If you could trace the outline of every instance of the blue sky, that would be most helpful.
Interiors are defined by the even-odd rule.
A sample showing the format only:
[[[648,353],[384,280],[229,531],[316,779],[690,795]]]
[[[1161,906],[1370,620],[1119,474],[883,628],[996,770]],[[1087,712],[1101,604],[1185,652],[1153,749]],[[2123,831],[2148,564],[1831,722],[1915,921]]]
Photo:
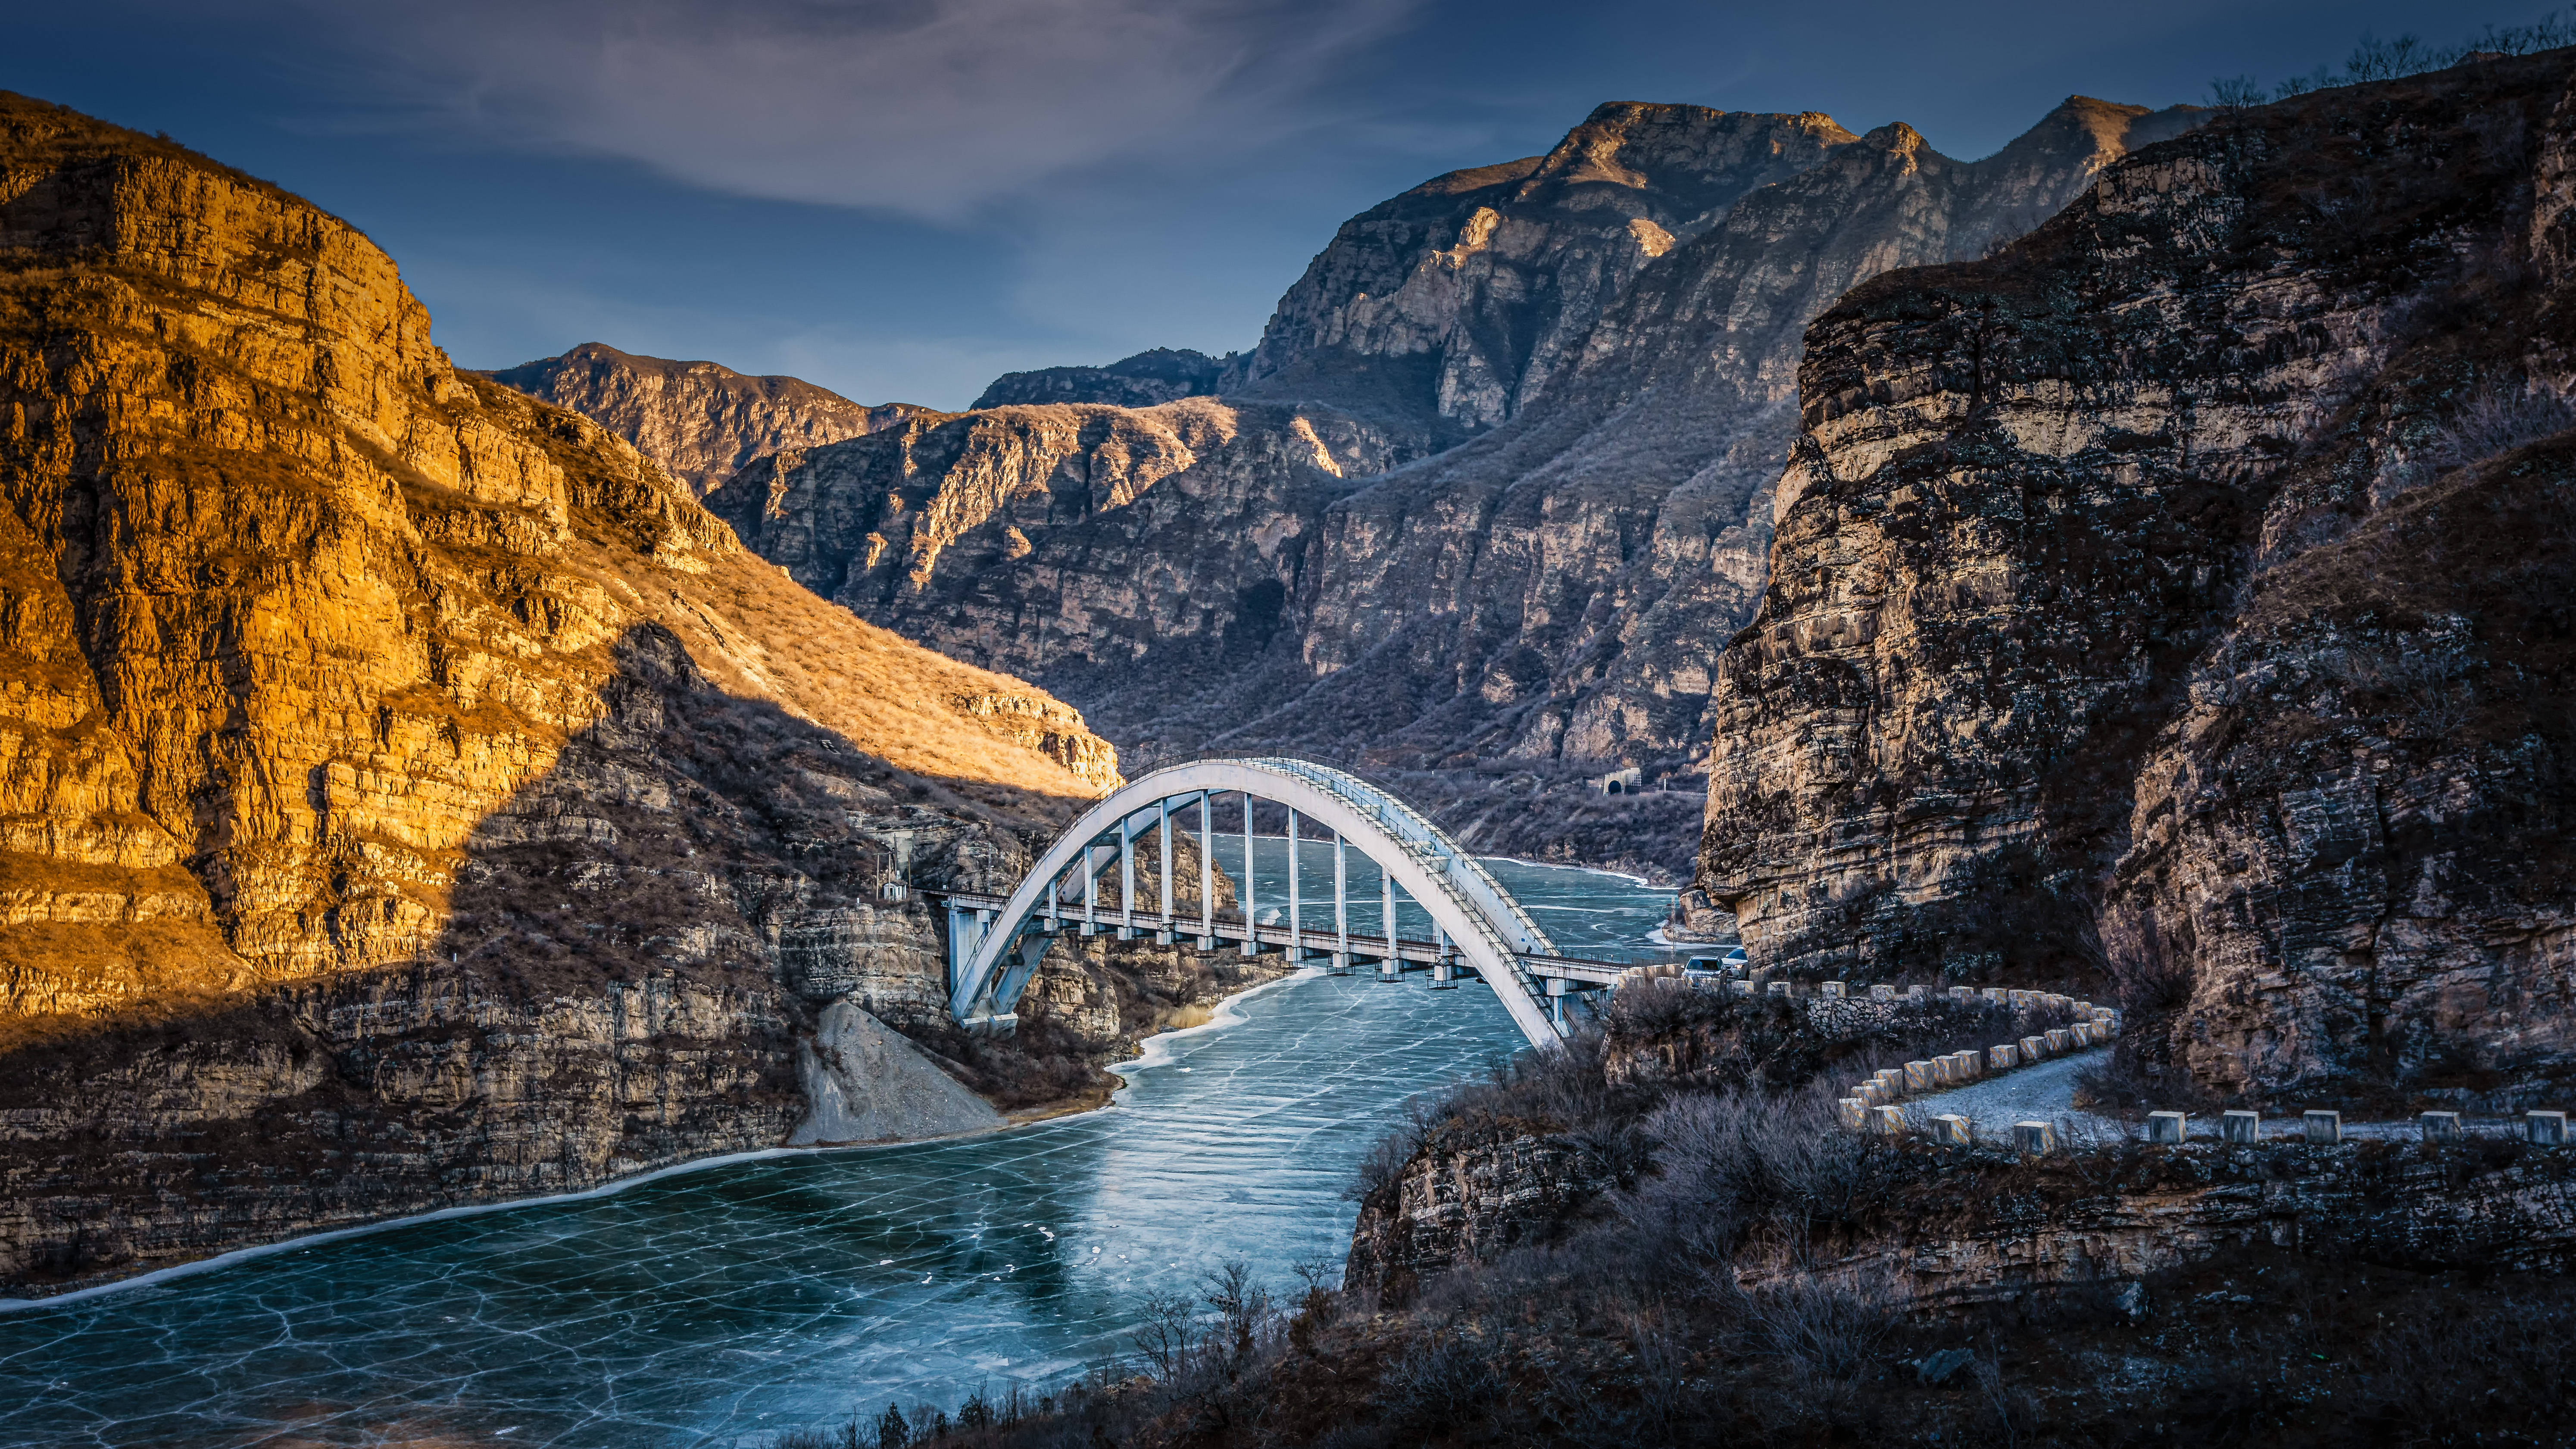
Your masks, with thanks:
[[[1576,6],[1398,0],[463,0],[418,5],[289,0],[99,0],[11,21],[0,84],[176,139],[295,190],[362,227],[398,259],[460,366],[502,367],[586,342],[808,378],[859,399],[961,406],[1001,370],[1110,359],[1157,344],[1221,352],[1255,342],[1275,300],[1346,216],[1441,171],[1540,153],[1601,100],[1681,101],[1744,110],[1823,110],[1856,131],[1904,119],[1956,157],[1989,154],[2071,92],[2156,105],[2202,100],[2214,74],[2275,78],[2341,60],[2364,31],[2452,43],[2486,23],[2523,24],[2549,7],[2173,0],[2152,7],[2043,3],[1781,5],[1606,3]]]

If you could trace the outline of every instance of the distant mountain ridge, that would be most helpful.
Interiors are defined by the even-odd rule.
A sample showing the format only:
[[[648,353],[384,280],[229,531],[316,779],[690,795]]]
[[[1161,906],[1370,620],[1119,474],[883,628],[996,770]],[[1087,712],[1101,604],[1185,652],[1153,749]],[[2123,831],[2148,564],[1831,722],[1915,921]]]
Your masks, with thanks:
[[[702,498],[754,458],[785,448],[809,447],[872,433],[936,410],[911,404],[864,405],[792,376],[750,376],[708,361],[679,361],[627,353],[593,341],[559,355],[484,374],[507,386],[585,415],[627,440]]]
[[[970,405],[972,410],[1018,405],[1066,403],[1150,407],[1188,397],[1217,395],[1239,379],[1244,354],[1230,353],[1220,359],[1189,349],[1155,348],[1104,366],[1067,366],[1008,373],[997,379]]]

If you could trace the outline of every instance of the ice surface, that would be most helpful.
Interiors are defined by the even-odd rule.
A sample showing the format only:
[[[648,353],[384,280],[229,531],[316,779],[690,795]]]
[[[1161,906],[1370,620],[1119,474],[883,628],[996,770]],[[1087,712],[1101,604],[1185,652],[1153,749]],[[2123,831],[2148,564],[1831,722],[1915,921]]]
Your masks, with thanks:
[[[1432,993],[1418,975],[1399,986],[1364,977],[1303,977],[1239,1002],[1243,1022],[1164,1040],[1112,1109],[966,1141],[776,1156],[667,1177],[606,1196],[396,1225],[110,1294],[0,1314],[0,1445],[207,1446],[506,1442],[554,1446],[764,1444],[777,1429],[872,1416],[890,1399],[952,1406],[971,1388],[1054,1387],[1105,1356],[1133,1352],[1124,1336],[1145,1293],[1193,1289],[1200,1274],[1234,1259],[1284,1293],[1300,1261],[1340,1262],[1355,1208],[1340,1196],[1359,1159],[1408,1096],[1452,1082],[1522,1048],[1508,1017],[1482,985]],[[1549,919],[1562,950],[1650,961],[1677,954],[1639,944],[1668,910],[1671,894],[1598,873],[1494,861],[1495,874],[1529,905],[1582,908]],[[1374,935],[1376,878],[1354,856],[1352,887]]]

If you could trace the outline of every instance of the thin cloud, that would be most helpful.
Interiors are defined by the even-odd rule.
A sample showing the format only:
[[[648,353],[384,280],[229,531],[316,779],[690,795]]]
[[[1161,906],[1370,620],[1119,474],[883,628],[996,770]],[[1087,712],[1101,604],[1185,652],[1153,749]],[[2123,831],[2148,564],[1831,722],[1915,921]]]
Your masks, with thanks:
[[[777,0],[452,0],[442,5],[350,7],[305,3],[298,16],[366,68],[369,104],[379,118],[547,152],[631,160],[692,185],[748,197],[882,209],[951,222],[1068,170],[1182,150],[1216,154],[1297,123],[1296,106],[1349,52],[1398,28],[1417,0]]]

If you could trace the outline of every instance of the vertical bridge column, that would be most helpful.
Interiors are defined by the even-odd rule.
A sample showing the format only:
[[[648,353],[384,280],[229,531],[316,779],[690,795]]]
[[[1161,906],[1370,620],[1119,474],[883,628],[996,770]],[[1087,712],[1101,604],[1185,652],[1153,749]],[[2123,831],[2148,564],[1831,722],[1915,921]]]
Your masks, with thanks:
[[[1348,970],[1351,962],[1347,900],[1347,859],[1346,840],[1337,829],[1334,844],[1334,901],[1336,941],[1333,970]]]
[[[1083,938],[1096,937],[1100,931],[1097,915],[1097,883],[1096,844],[1086,843],[1082,851],[1083,889]]]
[[[1382,924],[1386,950],[1380,965],[1380,980],[1385,981],[1397,981],[1401,980],[1402,968],[1396,926],[1396,890],[1393,873],[1381,864],[1382,894]]]
[[[1292,806],[1288,811],[1286,835],[1288,850],[1288,918],[1290,941],[1287,958],[1292,966],[1302,966],[1306,959],[1306,949],[1302,932],[1301,897],[1301,856],[1298,812]]]
[[[1201,817],[1200,845],[1202,860],[1202,920],[1197,949],[1211,952],[1219,946],[1214,931],[1213,878],[1213,807],[1216,792],[1212,789],[1202,793],[1199,801]]]
[[[1119,852],[1121,868],[1121,919],[1116,938],[1123,941],[1136,939],[1135,907],[1134,816],[1132,812],[1121,818],[1119,825]]]
[[[1172,802],[1168,796],[1158,801],[1158,835],[1160,858],[1159,900],[1161,924],[1154,937],[1159,944],[1173,944],[1177,938],[1174,928],[1174,850],[1171,830]]]
[[[1243,793],[1243,831],[1244,861],[1241,888],[1241,902],[1245,925],[1245,934],[1240,953],[1247,958],[1261,954],[1263,948],[1258,936],[1256,893],[1254,882],[1254,824],[1253,819],[1254,795],[1248,790]]]

